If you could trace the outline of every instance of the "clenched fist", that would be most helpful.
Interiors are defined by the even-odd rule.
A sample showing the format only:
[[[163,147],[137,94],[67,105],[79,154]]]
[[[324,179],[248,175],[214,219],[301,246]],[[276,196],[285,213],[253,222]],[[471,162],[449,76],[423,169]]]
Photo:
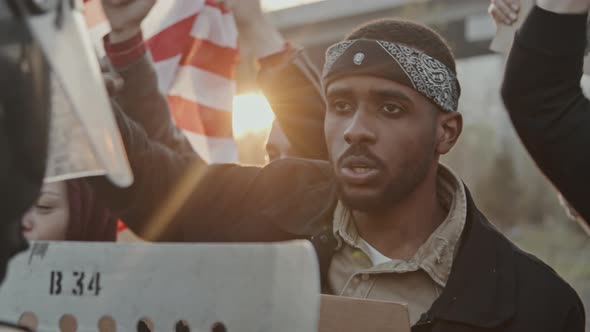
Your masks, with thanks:
[[[110,35],[111,42],[115,42],[126,40],[132,37],[140,31],[141,22],[143,21],[155,4],[156,0],[102,0],[102,3],[105,14],[112,28],[112,31]]]

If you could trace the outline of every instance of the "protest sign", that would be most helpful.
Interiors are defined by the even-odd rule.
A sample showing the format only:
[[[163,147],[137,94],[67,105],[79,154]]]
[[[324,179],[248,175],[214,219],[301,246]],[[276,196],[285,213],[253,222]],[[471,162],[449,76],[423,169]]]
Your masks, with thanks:
[[[360,331],[383,332],[411,332],[409,314],[406,304],[353,298],[337,296],[322,295],[321,300],[320,321],[319,332],[353,332]]]
[[[135,331],[140,321],[153,327],[152,331],[173,331],[176,324],[182,323],[188,325],[191,331],[313,331],[317,331],[320,299],[319,273],[315,251],[307,240],[282,243],[264,244],[136,244],[53,242],[34,242],[28,251],[17,256],[10,264],[7,277],[0,290],[0,320],[15,323],[22,319],[36,324],[36,331],[60,331],[60,325],[74,325],[78,331],[97,331],[100,324],[115,327],[117,331]]]

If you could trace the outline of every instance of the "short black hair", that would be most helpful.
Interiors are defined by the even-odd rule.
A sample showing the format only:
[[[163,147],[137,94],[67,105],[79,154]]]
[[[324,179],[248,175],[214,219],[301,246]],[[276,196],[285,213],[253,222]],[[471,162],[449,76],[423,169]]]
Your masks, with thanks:
[[[358,27],[344,39],[346,40],[361,39],[381,40],[405,45],[405,46],[417,49],[443,63],[456,74],[456,68],[455,59],[451,49],[445,39],[432,29],[422,24],[405,20],[387,18],[389,19],[381,19],[369,22]]]

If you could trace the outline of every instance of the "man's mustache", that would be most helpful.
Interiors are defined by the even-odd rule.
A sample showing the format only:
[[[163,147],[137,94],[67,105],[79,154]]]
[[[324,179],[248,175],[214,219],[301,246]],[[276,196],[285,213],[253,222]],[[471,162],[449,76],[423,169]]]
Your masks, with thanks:
[[[369,167],[378,169],[385,168],[384,162],[371,151],[366,144],[357,144],[359,143],[350,145],[348,149],[338,158],[337,165],[340,167],[347,167],[347,164],[350,164],[352,159],[356,160],[360,157],[366,162]]]

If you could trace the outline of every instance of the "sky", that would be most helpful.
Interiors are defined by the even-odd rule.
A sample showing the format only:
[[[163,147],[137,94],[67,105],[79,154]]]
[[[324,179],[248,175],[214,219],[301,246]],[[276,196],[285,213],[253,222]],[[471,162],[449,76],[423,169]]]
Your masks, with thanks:
[[[269,11],[277,10],[295,6],[319,1],[323,1],[321,0],[261,0],[264,10]]]

